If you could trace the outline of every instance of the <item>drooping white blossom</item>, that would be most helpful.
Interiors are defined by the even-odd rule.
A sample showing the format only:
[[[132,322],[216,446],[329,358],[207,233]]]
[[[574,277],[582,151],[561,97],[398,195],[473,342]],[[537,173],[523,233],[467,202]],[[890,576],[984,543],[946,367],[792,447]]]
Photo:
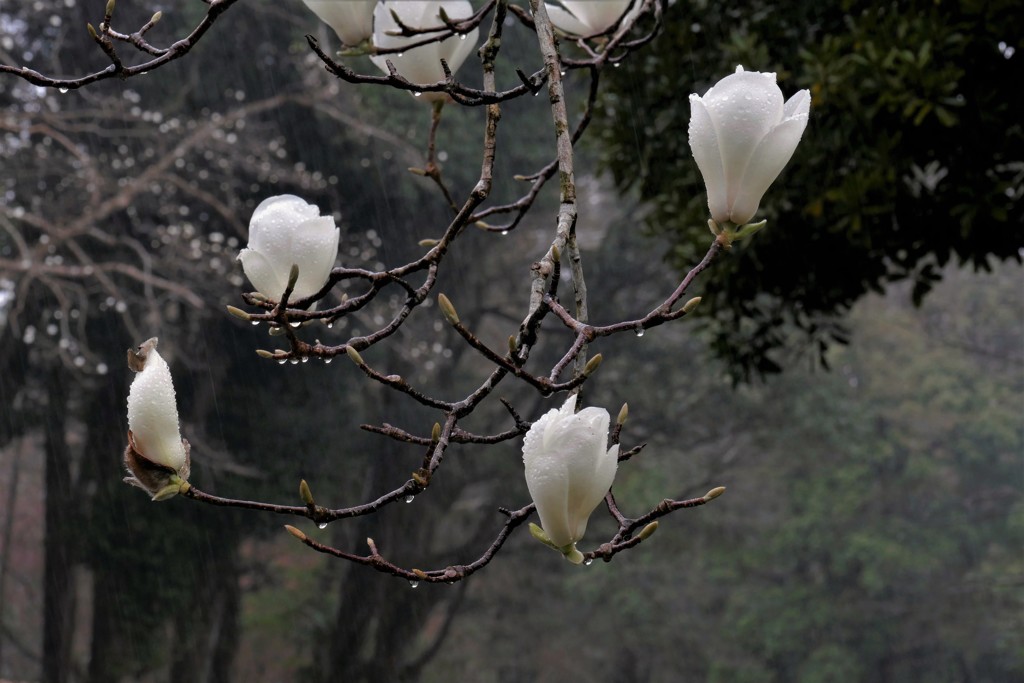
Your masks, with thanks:
[[[317,15],[322,21],[330,26],[346,46],[355,46],[370,38],[373,32],[373,12],[378,0],[303,0],[307,7]]]
[[[763,195],[791,158],[806,126],[810,107],[810,92],[802,89],[785,103],[774,73],[747,72],[741,67],[714,85],[704,96],[690,95],[691,111],[689,138],[691,149],[706,185],[711,216],[718,223],[730,222],[739,225],[748,223],[756,212]]]
[[[565,33],[576,36],[589,36],[603,33],[609,30],[629,8],[630,18],[638,13],[642,6],[642,0],[636,0],[630,8],[631,0],[558,0],[557,4],[553,3],[545,3],[549,17],[553,25]]]
[[[607,446],[610,417],[604,408],[589,407],[575,414],[577,396],[573,395],[558,409],[552,409],[533,424],[524,439],[523,454],[526,480],[530,494],[537,508],[543,531],[548,541],[574,563],[582,562],[582,555],[575,546],[585,533],[589,517],[611,487],[617,468],[619,445]]]
[[[281,195],[266,199],[256,208],[250,221],[248,247],[241,250],[238,258],[242,263],[245,274],[257,291],[269,299],[278,301],[286,288],[292,264],[298,266],[298,278],[289,300],[296,301],[311,296],[320,290],[328,280],[337,256],[339,233],[332,216],[321,216],[318,207],[294,195]]]
[[[395,12],[406,27],[419,29],[445,26],[439,14],[442,7],[451,21],[465,20],[473,14],[473,8],[468,0],[434,0],[428,1],[406,0],[393,0],[377,4],[374,14],[373,42],[376,47],[387,49],[402,48],[440,34],[441,32],[418,34],[412,36],[388,35],[401,29],[391,13]],[[479,31],[476,27],[468,33],[408,49],[403,52],[371,56],[372,61],[387,74],[387,61],[391,61],[398,73],[407,80],[418,85],[426,85],[442,81],[445,77],[440,60],[444,59],[454,74],[475,49]],[[443,92],[424,92],[421,98],[427,101],[443,100],[448,96]]]

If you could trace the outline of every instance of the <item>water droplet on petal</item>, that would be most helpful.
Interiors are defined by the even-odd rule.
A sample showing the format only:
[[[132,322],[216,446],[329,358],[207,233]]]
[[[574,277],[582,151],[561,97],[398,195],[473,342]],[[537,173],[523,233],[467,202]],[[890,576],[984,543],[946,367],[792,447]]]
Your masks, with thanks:
[[[461,39],[459,40],[465,40],[467,36],[465,34],[461,34],[459,38]]]

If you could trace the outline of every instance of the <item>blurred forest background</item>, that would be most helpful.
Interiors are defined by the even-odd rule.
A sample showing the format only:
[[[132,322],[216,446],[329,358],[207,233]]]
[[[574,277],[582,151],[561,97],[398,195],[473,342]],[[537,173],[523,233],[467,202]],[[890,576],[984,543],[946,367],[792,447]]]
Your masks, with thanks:
[[[1022,16],[1005,2],[815,3],[674,3],[664,36],[608,78],[600,118],[580,149],[580,226],[595,321],[611,321],[656,305],[708,242],[703,191],[686,147],[687,93],[702,91],[736,66],[778,72],[784,94],[811,87],[815,102],[804,143],[762,206],[769,226],[698,279],[704,318],[598,344],[607,360],[589,385],[588,404],[631,408],[623,442],[649,446],[620,470],[614,489],[626,513],[723,484],[730,490],[712,505],[667,517],[649,543],[608,563],[578,568],[519,533],[489,568],[459,585],[419,587],[301,549],[274,518],[174,500],[157,505],[122,482],[128,347],[156,334],[174,372],[185,436],[193,443],[193,481],[209,492],[295,503],[300,477],[331,505],[358,502],[409,476],[421,453],[357,429],[361,422],[427,426],[434,419],[366,381],[349,362],[276,365],[252,353],[274,345],[265,332],[223,313],[247,287],[236,261],[253,207],[268,195],[294,192],[339,217],[344,264],[404,262],[447,223],[446,205],[429,182],[404,170],[422,164],[429,110],[404,93],[346,86],[330,78],[309,52],[302,34],[336,40],[299,1],[244,0],[229,12],[189,57],[147,76],[62,94],[0,78],[0,679],[51,683],[305,681],[661,682],[1024,682],[1024,310],[1021,116],[1008,74],[1020,73]],[[501,522],[498,508],[528,501],[517,443],[454,451],[458,464],[413,503],[306,533],[352,550],[370,535],[395,561],[426,567],[479,554]],[[529,266],[551,240],[555,189],[550,187],[526,221],[507,236],[474,231],[460,242],[440,288],[497,348],[525,311]],[[4,0],[0,10],[0,60],[58,74],[80,74],[106,64],[83,27],[102,16],[103,2]],[[485,366],[428,308],[368,359],[447,397],[476,384]],[[521,192],[510,176],[539,169],[553,153],[544,97],[505,106],[494,200],[509,201]],[[445,173],[460,193],[469,190],[478,170],[484,112],[447,107],[439,142]],[[528,34],[510,27],[499,85],[540,66]],[[169,6],[151,38],[174,41],[203,14],[203,3]],[[558,403],[511,384],[504,392],[529,420]],[[119,22],[139,26],[157,7],[120,0]],[[340,339],[387,312],[371,310],[322,336]],[[582,545],[611,529],[599,510]],[[475,417],[484,431],[502,419],[497,411]],[[580,110],[582,80],[569,95]],[[478,85],[469,62],[459,75]]]

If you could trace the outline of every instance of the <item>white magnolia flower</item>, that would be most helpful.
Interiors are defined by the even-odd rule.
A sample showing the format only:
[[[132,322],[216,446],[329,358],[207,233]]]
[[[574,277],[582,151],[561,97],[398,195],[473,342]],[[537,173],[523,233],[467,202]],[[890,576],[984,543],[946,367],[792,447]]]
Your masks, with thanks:
[[[292,265],[298,265],[299,273],[290,301],[296,301],[311,296],[320,290],[327,281],[337,256],[339,233],[332,216],[321,216],[318,207],[294,195],[281,195],[266,199],[256,208],[250,221],[248,248],[242,249],[238,257],[242,264],[245,274],[257,291],[269,299],[278,301],[286,288]]]
[[[131,385],[127,401],[129,432],[129,445],[125,453],[125,462],[130,476],[125,480],[142,488],[155,496],[172,483],[172,475],[182,480],[188,479],[190,465],[188,443],[181,438],[175,392],[168,364],[156,350],[158,338],[151,338],[137,348],[128,351],[129,367],[137,373]],[[177,493],[177,487],[172,485],[173,493]]]
[[[557,4],[545,3],[550,20],[555,27],[568,34],[578,36],[589,36],[603,33],[609,30],[630,7],[629,19],[638,14],[642,6],[642,0],[636,0],[630,9],[631,0],[559,0]]]
[[[590,407],[575,414],[577,395],[572,395],[560,409],[552,409],[532,425],[524,439],[523,456],[527,485],[538,512],[546,539],[572,562],[579,563],[584,558],[574,545],[584,536],[589,517],[611,487],[617,468],[619,445],[606,448],[610,418],[604,408]]]
[[[303,0],[307,7],[315,13],[322,21],[330,26],[345,45],[350,46],[358,45],[372,36],[373,28],[373,12],[378,0]]]
[[[388,35],[389,31],[399,31],[400,27],[392,15],[393,10],[405,26],[411,28],[425,28],[445,25],[438,11],[443,7],[450,21],[465,20],[474,13],[469,0],[442,0],[424,1],[402,0],[379,3],[374,13],[374,29],[373,42],[376,47],[387,49],[401,48],[439,34],[436,33],[417,34],[412,36]],[[479,30],[475,28],[463,36],[452,36],[440,42],[433,42],[398,53],[371,56],[371,60],[384,72],[388,72],[386,61],[390,60],[399,74],[410,82],[420,85],[427,85],[444,80],[445,76],[439,60],[444,59],[454,74],[475,48]],[[422,92],[422,98],[427,101],[443,100],[448,96],[442,92]]]
[[[792,156],[807,124],[810,104],[809,90],[801,90],[785,102],[774,73],[746,72],[741,67],[714,85],[703,97],[690,94],[691,112],[689,139],[692,152],[706,184],[709,208],[713,219],[720,224],[728,221],[740,225],[748,223],[754,215],[765,192]]]

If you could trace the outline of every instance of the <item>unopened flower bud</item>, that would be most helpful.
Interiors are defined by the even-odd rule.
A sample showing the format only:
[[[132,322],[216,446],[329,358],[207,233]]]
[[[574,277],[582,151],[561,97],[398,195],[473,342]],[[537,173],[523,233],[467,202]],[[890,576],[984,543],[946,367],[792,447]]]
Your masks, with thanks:
[[[351,346],[346,346],[346,352],[350,359],[355,363],[360,366],[366,365],[359,352],[355,348]]]
[[[226,308],[229,314],[240,319],[247,321],[251,320],[252,316],[248,313],[232,305],[228,305]]]
[[[687,314],[691,313],[702,301],[702,297],[694,297],[685,303],[682,308],[682,311]]]
[[[704,502],[709,502],[723,494],[727,488],[720,486],[708,491],[703,498]]]
[[[300,497],[307,506],[311,506],[315,505],[313,496],[307,483],[304,479],[300,481]]]
[[[624,403],[620,409],[616,421],[617,425],[624,425],[628,418],[629,410],[628,403]]]
[[[659,525],[658,521],[653,521],[645,526],[638,535],[638,538],[642,541],[647,539],[654,534],[657,529]]]
[[[600,366],[603,360],[603,356],[599,353],[592,357],[586,364],[583,370],[583,375],[588,377],[594,373]]]
[[[306,541],[307,539],[306,534],[297,528],[291,525],[284,525],[284,528],[292,535],[301,541]]]
[[[438,294],[438,301],[439,307],[447,320],[453,325],[457,325],[460,321],[454,306],[445,294]]]

